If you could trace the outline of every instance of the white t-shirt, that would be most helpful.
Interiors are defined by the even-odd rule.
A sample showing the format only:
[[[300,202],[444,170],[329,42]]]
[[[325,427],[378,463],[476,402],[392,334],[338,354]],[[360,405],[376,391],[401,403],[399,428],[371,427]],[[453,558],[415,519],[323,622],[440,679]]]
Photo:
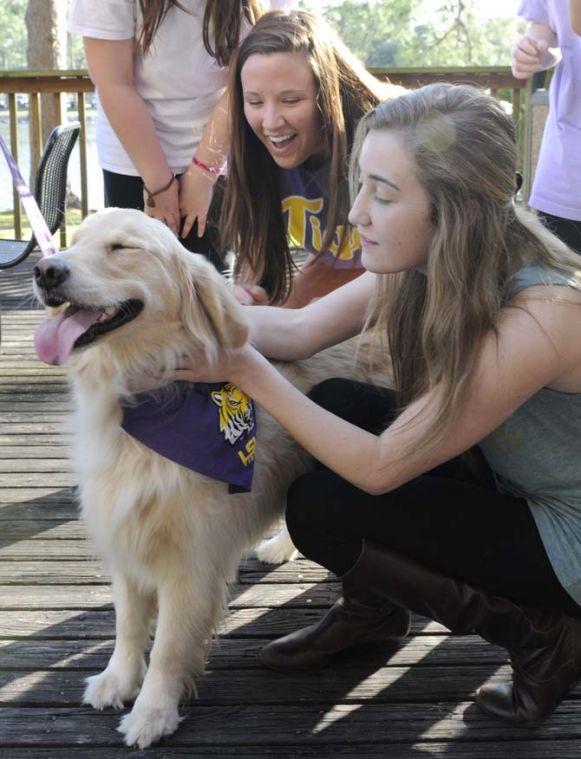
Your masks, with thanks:
[[[202,32],[205,3],[201,0],[179,0],[188,13],[174,6],[169,10],[158,29],[149,52],[145,57],[136,52],[134,59],[134,85],[149,108],[158,138],[171,169],[176,173],[181,173],[187,168],[207,122],[227,83],[227,68],[219,66],[213,57],[208,54],[203,43]],[[71,0],[68,24],[69,32],[87,37],[108,40],[126,40],[136,38],[141,22],[140,6],[136,0]],[[120,142],[105,115],[97,96],[96,140],[100,164],[103,169],[126,175],[135,176],[139,174]],[[291,8],[299,5],[295,0],[271,0],[270,8]]]

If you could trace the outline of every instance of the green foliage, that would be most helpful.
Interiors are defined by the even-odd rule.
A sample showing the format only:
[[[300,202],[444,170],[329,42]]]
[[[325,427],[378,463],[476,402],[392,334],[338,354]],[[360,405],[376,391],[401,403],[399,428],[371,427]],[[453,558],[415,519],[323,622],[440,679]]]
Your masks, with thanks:
[[[523,28],[523,23],[511,18],[484,20],[477,17],[476,10],[479,0],[441,0],[441,6],[428,18],[422,16],[423,0],[337,0],[324,4],[324,13],[353,52],[369,66],[414,66],[425,68],[436,66],[491,65],[504,65],[508,63],[510,45]],[[0,0],[0,27],[3,31],[0,53],[0,69],[26,68],[26,35],[25,16],[27,0]],[[81,37],[69,35],[68,52],[68,66],[73,69],[86,67]],[[318,11],[321,7],[319,0],[302,0],[302,5]]]
[[[82,69],[86,68],[86,64],[82,37],[78,35],[70,35],[69,33],[68,38],[67,55],[68,67],[71,69]]]
[[[324,14],[354,53],[369,66],[376,67],[398,66],[430,67],[479,65],[483,66],[508,65],[510,44],[524,26],[517,18],[481,19],[476,14],[477,0],[442,0],[441,6],[427,19],[422,14],[423,0],[396,0],[382,1],[340,0],[324,7]],[[303,6],[315,9],[321,4],[310,0],[303,0]]]
[[[325,13],[326,17],[337,30],[350,49],[369,66],[377,66],[396,65],[402,51],[408,46],[414,33],[410,21],[417,0],[398,0],[377,4],[362,3],[351,0],[344,1],[327,9]]]
[[[1,0],[0,5],[0,27],[2,31],[2,41],[0,45],[0,69],[9,69],[24,68],[26,60],[26,36],[25,15],[27,0]]]
[[[2,31],[2,41],[0,45],[0,70],[13,70],[26,68],[27,31],[25,21],[25,17],[28,0],[0,0],[0,27]],[[67,66],[72,69],[81,69],[86,67],[82,39],[76,35],[69,35],[68,43]]]

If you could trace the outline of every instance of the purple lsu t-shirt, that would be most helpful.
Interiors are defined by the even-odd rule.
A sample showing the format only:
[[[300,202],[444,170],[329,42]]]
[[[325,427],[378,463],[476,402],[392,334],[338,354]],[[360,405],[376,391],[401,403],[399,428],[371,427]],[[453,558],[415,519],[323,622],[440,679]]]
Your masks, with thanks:
[[[581,38],[571,29],[568,0],[522,0],[517,14],[529,21],[543,24],[551,28],[557,36],[562,58],[556,67],[550,86],[550,106],[531,195],[529,202],[532,207],[553,215],[581,222]]]
[[[330,167],[328,162],[324,161],[315,167],[300,166],[293,169],[280,169],[280,189],[283,214],[287,225],[287,230],[293,244],[316,256],[321,252],[326,230],[328,211],[328,194]],[[334,239],[329,249],[320,256],[320,260],[331,267],[348,269],[361,268],[361,242],[357,230],[349,227],[346,233],[344,243],[340,249],[340,242],[344,227],[340,224],[336,229]]]

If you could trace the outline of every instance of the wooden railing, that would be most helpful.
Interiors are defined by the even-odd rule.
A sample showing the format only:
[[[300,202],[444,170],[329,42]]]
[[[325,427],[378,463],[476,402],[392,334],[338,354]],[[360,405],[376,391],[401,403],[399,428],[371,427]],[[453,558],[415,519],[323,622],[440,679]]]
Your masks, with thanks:
[[[28,96],[28,112],[31,123],[31,166],[37,166],[42,150],[42,131],[41,94],[53,94],[57,106],[57,119],[62,122],[64,115],[60,109],[61,94],[74,94],[81,128],[80,139],[81,207],[83,218],[88,212],[87,153],[86,108],[85,95],[95,89],[85,70],[66,70],[60,71],[0,71],[0,95],[7,95],[10,127],[10,147],[17,161],[19,152],[17,122],[17,95],[23,94]],[[527,148],[530,137],[527,132],[530,85],[513,77],[508,67],[433,68],[428,70],[419,68],[375,68],[371,70],[376,76],[410,88],[441,81],[473,84],[510,103],[514,119],[518,129],[518,142],[521,167],[525,175],[526,187],[530,180],[530,157]],[[14,195],[13,209],[15,234],[20,238],[22,225],[19,203]]]
[[[41,104],[41,95],[52,94],[54,99],[57,123],[63,123],[61,94],[74,94],[76,101],[76,106],[81,127],[79,140],[80,160],[81,206],[83,218],[88,212],[87,142],[85,94],[94,91],[94,87],[85,70],[68,70],[64,71],[0,71],[0,95],[7,95],[8,103],[10,138],[10,148],[17,162],[19,155],[18,122],[18,95],[28,95],[28,111],[31,133],[31,165],[36,167],[39,162],[43,146],[42,142],[43,124]],[[20,205],[14,192],[13,206],[14,228],[15,237],[19,239],[22,235],[22,221]],[[61,241],[64,241],[64,227],[61,231]]]

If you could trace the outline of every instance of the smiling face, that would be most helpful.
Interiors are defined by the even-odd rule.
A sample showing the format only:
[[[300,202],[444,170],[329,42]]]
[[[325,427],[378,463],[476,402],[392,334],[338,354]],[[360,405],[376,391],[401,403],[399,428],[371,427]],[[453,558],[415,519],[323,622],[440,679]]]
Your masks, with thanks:
[[[295,168],[311,157],[324,152],[325,142],[317,100],[317,87],[313,72],[306,56],[298,52],[283,52],[251,55],[244,64],[241,71],[241,80],[244,103],[244,113],[250,127],[266,148],[276,164],[283,168]]]
[[[417,178],[416,167],[405,146],[402,138],[398,133],[378,130],[369,132],[364,141],[359,158],[361,187],[350,211],[349,220],[358,229],[362,242],[362,263],[366,269],[375,273],[394,273],[414,269],[425,271],[429,249],[434,230],[431,220],[431,208],[430,197]]]
[[[107,355],[107,361],[127,377],[132,372],[169,372],[186,353],[199,350],[212,357],[219,348],[238,348],[246,341],[247,327],[241,308],[214,267],[200,256],[192,256],[164,224],[133,209],[110,208],[87,217],[75,233],[70,248],[38,263],[34,271],[34,292],[43,305],[60,308],[60,312],[42,323],[35,336],[37,354],[45,363],[83,365],[94,354]]]
[[[170,276],[164,278],[161,266],[157,266],[155,287],[149,280],[147,270],[148,258],[165,256],[165,249],[170,247],[169,237],[164,226],[153,223],[139,211],[110,209],[87,218],[75,233],[71,247],[49,258],[43,258],[34,268],[34,292],[43,305],[61,309],[59,314],[44,322],[37,331],[35,339],[38,357],[47,363],[64,365],[75,350],[108,340],[123,340],[135,330],[134,320],[149,319],[149,313],[160,308],[155,289],[167,297],[171,289]],[[151,250],[147,250],[144,232],[150,231],[152,239]],[[155,235],[162,238],[160,245],[155,243]]]

